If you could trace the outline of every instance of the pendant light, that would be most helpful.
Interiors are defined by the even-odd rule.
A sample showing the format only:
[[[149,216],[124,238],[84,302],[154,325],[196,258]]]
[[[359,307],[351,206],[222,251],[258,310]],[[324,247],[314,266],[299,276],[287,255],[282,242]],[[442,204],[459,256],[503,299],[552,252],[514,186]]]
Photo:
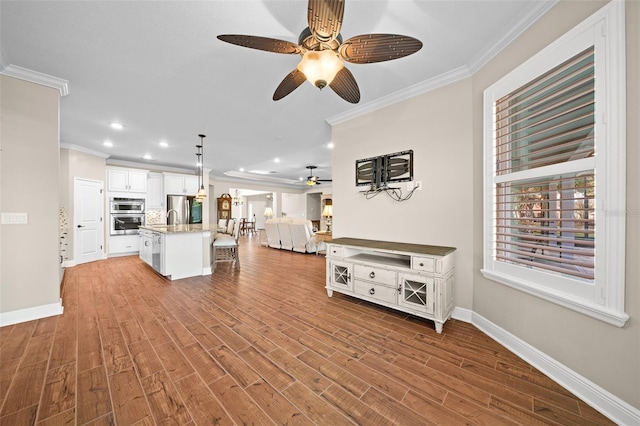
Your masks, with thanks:
[[[239,192],[236,188],[235,193],[235,197],[233,197],[233,205],[237,206],[241,206],[243,203],[242,199],[239,195]]]
[[[199,182],[200,186],[195,198],[200,201],[206,198],[207,194],[204,188],[204,160],[203,141],[206,136],[201,134],[197,136],[199,136],[201,140],[200,144],[195,146],[198,148],[198,154],[197,154],[200,166]]]

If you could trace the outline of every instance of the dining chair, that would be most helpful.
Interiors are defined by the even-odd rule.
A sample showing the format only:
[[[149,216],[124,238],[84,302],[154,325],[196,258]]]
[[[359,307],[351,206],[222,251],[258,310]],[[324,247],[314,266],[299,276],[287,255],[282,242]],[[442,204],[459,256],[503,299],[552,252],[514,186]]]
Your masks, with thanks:
[[[211,244],[211,264],[212,272],[215,272],[216,263],[221,262],[235,262],[236,269],[240,269],[239,250],[239,239],[240,221],[235,221],[232,234],[223,234],[218,236]]]

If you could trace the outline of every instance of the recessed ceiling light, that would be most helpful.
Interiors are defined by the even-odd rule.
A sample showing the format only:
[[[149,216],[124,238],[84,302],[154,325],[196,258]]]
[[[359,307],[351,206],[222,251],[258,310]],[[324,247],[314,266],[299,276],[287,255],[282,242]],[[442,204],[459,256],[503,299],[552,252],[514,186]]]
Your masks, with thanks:
[[[334,148],[334,144],[333,142],[329,142],[327,145],[328,148],[330,149]]]
[[[159,146],[165,148],[169,146],[169,144],[165,141],[161,141],[160,143],[159,141]]]
[[[143,157],[144,160],[151,160],[152,158],[153,157],[149,154],[145,154]]]
[[[103,146],[108,147],[113,147],[113,143],[111,141],[107,140],[103,142]]]
[[[245,170],[245,169],[241,167],[240,169],[239,167],[239,171],[241,172],[244,172]]]
[[[279,158],[275,158],[274,161],[275,163],[279,163],[280,161],[280,159]]]
[[[111,122],[110,125],[111,128],[118,130],[122,130],[124,127],[121,123],[115,122]]]

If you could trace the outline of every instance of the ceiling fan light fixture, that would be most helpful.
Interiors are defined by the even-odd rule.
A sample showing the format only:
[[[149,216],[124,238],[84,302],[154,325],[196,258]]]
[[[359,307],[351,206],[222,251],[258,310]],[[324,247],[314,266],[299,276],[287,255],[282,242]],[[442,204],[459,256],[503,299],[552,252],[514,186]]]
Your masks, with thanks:
[[[302,72],[309,82],[320,89],[322,89],[331,83],[336,75],[344,66],[342,62],[335,51],[329,50],[322,50],[318,51],[309,51],[304,54],[301,62],[297,65],[297,69]]]

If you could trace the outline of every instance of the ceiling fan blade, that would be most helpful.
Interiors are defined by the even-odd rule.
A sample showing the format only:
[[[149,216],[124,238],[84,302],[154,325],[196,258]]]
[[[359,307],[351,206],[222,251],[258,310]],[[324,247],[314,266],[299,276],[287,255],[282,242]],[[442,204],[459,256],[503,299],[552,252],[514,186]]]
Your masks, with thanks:
[[[218,35],[217,38],[222,41],[232,44],[245,47],[270,52],[285,54],[298,54],[301,52],[300,47],[296,44],[288,41],[270,38],[247,35],[237,35],[228,34],[224,35]]]
[[[306,79],[305,75],[300,71],[296,68],[287,75],[282,81],[274,93],[273,98],[274,101],[280,100],[289,94],[302,84]]]
[[[309,0],[308,5],[308,27],[316,39],[322,42],[328,42],[336,38],[340,33],[344,12],[344,0]]]
[[[346,61],[359,64],[372,63],[392,60],[404,57],[413,54],[422,48],[422,42],[414,38],[408,36],[393,34],[367,34],[353,37],[348,39],[340,46],[339,51],[340,56]]]
[[[336,75],[333,80],[329,85],[333,91],[345,100],[351,103],[358,103],[360,99],[360,92],[356,81],[351,72],[344,66]]]

